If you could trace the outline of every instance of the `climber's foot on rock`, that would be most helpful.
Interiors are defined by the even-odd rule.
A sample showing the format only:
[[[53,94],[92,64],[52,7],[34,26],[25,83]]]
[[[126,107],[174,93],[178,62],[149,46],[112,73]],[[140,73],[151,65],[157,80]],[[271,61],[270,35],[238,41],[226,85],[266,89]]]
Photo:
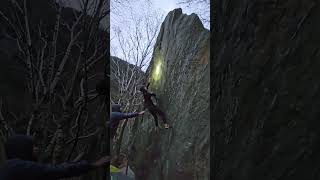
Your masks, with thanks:
[[[164,124],[164,128],[167,129],[169,128],[169,124]]]

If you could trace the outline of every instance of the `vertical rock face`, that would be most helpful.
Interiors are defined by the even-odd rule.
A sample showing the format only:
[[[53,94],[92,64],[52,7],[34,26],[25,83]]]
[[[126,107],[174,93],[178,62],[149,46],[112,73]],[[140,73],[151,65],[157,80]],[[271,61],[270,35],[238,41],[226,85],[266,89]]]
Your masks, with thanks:
[[[214,51],[212,75],[213,81],[212,95],[214,124],[213,125],[213,150],[211,155],[213,163],[212,172],[215,180],[266,180],[275,179],[279,180],[312,179],[319,179],[320,158],[319,149],[320,138],[319,107],[320,98],[319,89],[320,85],[319,76],[320,60],[319,62],[320,26],[318,22],[320,15],[320,2],[308,0],[303,2],[298,0],[282,1],[268,1],[246,0],[244,1],[219,1],[214,34]]]
[[[154,50],[153,58],[147,72],[149,79],[150,85],[149,89],[157,95],[157,104],[165,113],[172,128],[167,130],[163,128],[163,123],[159,116],[159,123],[162,128],[158,131],[154,130],[155,124],[150,113],[146,113],[143,118],[130,123],[126,130],[122,151],[128,151],[129,157],[135,169],[136,175],[141,179],[150,179],[154,180],[163,179],[209,179],[209,144],[210,130],[209,97],[210,93],[209,84],[209,54],[210,48],[209,43],[210,35],[208,30],[204,28],[197,15],[193,14],[189,15],[183,14],[181,9],[175,9],[169,13],[162,24]]]

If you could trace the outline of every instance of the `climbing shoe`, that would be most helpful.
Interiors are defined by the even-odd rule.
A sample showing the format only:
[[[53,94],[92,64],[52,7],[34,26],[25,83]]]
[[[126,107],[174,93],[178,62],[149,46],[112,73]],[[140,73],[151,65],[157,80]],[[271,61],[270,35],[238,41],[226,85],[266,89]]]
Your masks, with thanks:
[[[168,124],[164,124],[164,128],[167,129],[169,128],[169,125]]]

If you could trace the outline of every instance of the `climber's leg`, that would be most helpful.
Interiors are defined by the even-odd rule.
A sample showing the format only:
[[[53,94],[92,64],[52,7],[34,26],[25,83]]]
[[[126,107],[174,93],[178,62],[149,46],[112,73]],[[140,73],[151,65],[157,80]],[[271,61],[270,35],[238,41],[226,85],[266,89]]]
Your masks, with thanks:
[[[167,123],[166,117],[164,112],[162,111],[157,107],[155,110],[157,113],[158,115],[159,113],[159,115],[162,119],[165,124]]]
[[[167,130],[169,127],[169,125],[168,125],[165,113],[158,108],[160,107],[156,107],[155,110],[157,113],[158,115],[159,113],[159,115],[163,121],[164,125],[164,126]]]
[[[157,114],[155,110],[156,109],[150,108],[149,110],[153,117],[155,122],[156,127],[158,127],[158,119]]]

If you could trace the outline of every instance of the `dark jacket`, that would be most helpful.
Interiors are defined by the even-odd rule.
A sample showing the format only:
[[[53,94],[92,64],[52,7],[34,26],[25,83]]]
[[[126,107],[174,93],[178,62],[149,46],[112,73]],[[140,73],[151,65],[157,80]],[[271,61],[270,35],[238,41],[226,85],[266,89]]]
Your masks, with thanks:
[[[0,179],[3,180],[55,180],[57,179],[78,176],[87,172],[94,167],[85,161],[77,163],[67,163],[59,165],[47,165],[39,163],[32,161],[36,158],[33,157],[33,141],[31,137],[22,135],[17,135],[9,138],[6,143],[5,147],[7,159],[3,166],[1,167],[0,172]]]
[[[143,93],[144,103],[144,109],[148,109],[156,107],[155,106],[155,105],[152,100],[152,96],[156,97],[156,94],[148,92],[148,88],[150,84],[149,82],[148,84],[145,88],[144,86],[140,87],[140,91]]]
[[[111,136],[113,139],[113,135],[114,136],[119,124],[121,120],[137,117],[140,114],[136,113],[125,113],[121,112],[120,107],[121,106],[117,104],[113,104],[112,106],[112,110],[111,115],[110,122],[109,126],[111,130]]]
[[[153,93],[150,93],[146,91],[144,93],[143,91],[144,103],[144,108],[147,109],[151,107],[155,107],[155,106],[152,100],[152,96],[156,97],[157,96]]]

